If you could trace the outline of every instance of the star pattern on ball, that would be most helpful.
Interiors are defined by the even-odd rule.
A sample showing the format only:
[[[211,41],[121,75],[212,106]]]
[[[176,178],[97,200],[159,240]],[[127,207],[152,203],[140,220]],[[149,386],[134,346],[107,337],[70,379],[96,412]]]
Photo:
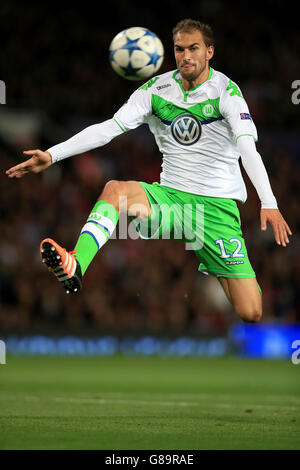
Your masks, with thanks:
[[[143,78],[147,78],[150,74],[155,72],[161,64],[164,55],[162,45],[159,45],[160,41],[154,33],[146,29],[138,34],[130,28],[121,32],[118,36],[123,35],[124,38],[123,45],[118,46],[116,42],[116,47],[110,48],[109,54],[110,62],[115,65],[113,67],[117,73],[125,78],[136,80]],[[143,55],[134,55],[135,52],[143,53]],[[144,74],[140,75],[141,72],[146,67]],[[142,28],[135,28],[141,30]],[[119,42],[120,44],[120,38],[118,38]],[[123,56],[121,53],[123,50]]]
[[[131,39],[127,37],[127,42],[121,48],[121,49],[125,49],[129,51],[129,56],[130,58],[134,50],[138,50],[140,49],[138,45],[138,40],[139,42],[140,38],[132,40]]]
[[[161,55],[156,52],[158,51],[154,51],[151,55],[152,56],[148,56],[150,57],[150,62],[146,65],[154,64],[152,65],[156,66],[158,60],[162,57]]]
[[[132,67],[132,65],[130,61],[126,67],[120,66],[120,67],[123,71],[125,74],[125,76],[135,76],[138,71],[141,70],[142,67],[137,67],[139,68]]]

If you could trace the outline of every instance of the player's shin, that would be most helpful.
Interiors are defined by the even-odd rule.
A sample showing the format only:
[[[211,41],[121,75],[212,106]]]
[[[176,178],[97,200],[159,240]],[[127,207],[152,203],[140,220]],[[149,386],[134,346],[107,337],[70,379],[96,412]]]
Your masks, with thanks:
[[[118,222],[119,216],[114,206],[102,200],[101,200],[96,203],[80,233],[75,249],[74,255],[80,264],[83,275],[91,262],[97,253],[101,248],[110,238]]]

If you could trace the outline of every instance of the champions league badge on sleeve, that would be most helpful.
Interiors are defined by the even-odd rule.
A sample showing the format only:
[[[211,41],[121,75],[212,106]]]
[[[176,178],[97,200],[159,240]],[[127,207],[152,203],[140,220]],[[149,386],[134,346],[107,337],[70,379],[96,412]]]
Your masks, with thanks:
[[[240,116],[241,120],[251,120],[251,117],[249,113],[240,113]]]

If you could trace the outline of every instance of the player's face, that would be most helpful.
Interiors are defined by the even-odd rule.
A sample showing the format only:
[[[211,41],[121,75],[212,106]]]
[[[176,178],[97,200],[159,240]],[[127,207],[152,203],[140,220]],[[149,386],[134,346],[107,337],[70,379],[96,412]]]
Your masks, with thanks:
[[[209,62],[213,54],[213,46],[206,46],[203,40],[202,33],[197,30],[189,32],[178,32],[174,37],[174,48],[176,63],[183,79],[190,81],[200,81],[201,75],[208,70]]]

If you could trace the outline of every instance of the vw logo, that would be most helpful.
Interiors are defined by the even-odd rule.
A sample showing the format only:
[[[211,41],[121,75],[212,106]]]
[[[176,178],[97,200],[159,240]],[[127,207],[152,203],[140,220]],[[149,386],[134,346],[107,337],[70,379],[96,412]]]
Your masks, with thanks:
[[[197,118],[192,115],[187,113],[188,114],[182,114],[176,117],[173,121],[171,125],[171,131],[174,138],[179,144],[186,145],[191,145],[198,141],[201,135],[201,125]]]

